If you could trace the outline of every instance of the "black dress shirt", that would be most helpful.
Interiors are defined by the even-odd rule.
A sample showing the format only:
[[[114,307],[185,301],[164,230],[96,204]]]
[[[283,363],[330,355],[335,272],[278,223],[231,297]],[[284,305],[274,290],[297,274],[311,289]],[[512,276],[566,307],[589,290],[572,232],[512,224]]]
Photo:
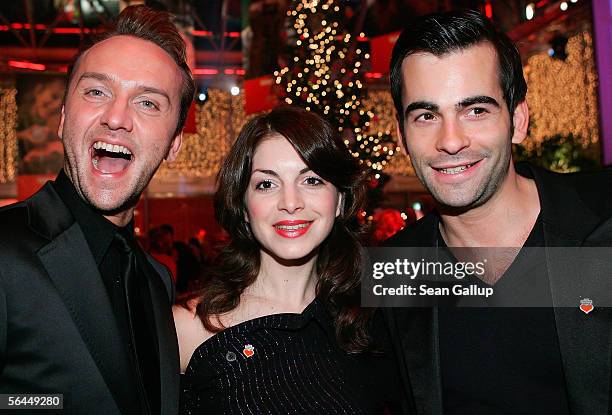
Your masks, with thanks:
[[[128,383],[134,387],[130,394],[134,399],[119,404],[126,413],[147,413],[158,414],[160,409],[159,393],[160,387],[158,350],[147,278],[157,276],[151,274],[150,266],[134,237],[133,222],[122,228],[116,226],[82,199],[62,169],[53,185],[56,191],[71,213],[82,231],[99,270],[106,289],[125,348],[126,354],[130,356],[132,380]],[[115,236],[119,231],[132,247],[137,259],[137,269],[129,295],[125,292],[122,270],[123,255]],[[127,311],[128,302],[132,312],[130,316]]]
[[[211,337],[195,350],[182,379],[181,415],[251,414],[390,414],[399,414],[401,403],[399,377],[397,366],[388,354],[375,354],[365,353],[350,355],[338,347],[330,316],[321,302],[315,299],[301,314],[286,313],[260,317],[231,327]]]

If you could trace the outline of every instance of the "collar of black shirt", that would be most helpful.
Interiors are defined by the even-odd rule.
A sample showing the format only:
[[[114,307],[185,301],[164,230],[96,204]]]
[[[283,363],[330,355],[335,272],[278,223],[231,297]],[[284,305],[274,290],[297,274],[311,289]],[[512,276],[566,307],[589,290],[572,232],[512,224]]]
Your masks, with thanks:
[[[73,184],[62,169],[53,184],[54,188],[73,216],[83,233],[97,265],[99,266],[114,238],[116,233],[119,231],[125,236],[133,238],[134,230],[133,218],[129,224],[122,228],[116,226],[80,197]]]
[[[318,324],[324,332],[330,342],[335,343],[336,336],[331,313],[322,300],[316,298],[300,313],[288,313],[277,315],[265,316],[264,318],[256,319],[253,330],[260,328],[271,328],[295,330],[300,330],[312,322]]]

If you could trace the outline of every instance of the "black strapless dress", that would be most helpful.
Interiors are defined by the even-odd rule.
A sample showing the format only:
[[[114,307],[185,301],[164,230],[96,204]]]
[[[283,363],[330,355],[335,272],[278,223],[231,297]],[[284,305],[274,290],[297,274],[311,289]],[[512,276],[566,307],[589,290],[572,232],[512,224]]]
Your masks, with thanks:
[[[387,354],[369,354],[349,355],[338,347],[330,317],[321,303],[316,299],[300,314],[277,314],[250,320],[229,328],[213,336],[196,349],[182,378],[181,415],[254,414],[391,414],[400,413],[399,383],[396,366]]]

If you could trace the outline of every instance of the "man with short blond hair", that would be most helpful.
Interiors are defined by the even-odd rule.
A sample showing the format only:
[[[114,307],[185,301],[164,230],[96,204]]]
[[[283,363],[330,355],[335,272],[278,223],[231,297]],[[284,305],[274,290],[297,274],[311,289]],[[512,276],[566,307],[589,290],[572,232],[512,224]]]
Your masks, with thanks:
[[[169,15],[141,6],[127,7],[119,16],[115,27],[79,55],[69,77],[59,130],[65,151],[64,167],[55,181],[47,183],[38,193],[25,201],[3,208],[0,212],[0,351],[0,392],[14,394],[62,394],[66,411],[77,414],[176,414],[178,409],[179,375],[178,350],[171,312],[174,288],[168,271],[143,252],[134,238],[133,217],[136,203],[162,161],[175,159],[181,144],[182,129],[194,92],[194,82],[185,60],[185,46]]]

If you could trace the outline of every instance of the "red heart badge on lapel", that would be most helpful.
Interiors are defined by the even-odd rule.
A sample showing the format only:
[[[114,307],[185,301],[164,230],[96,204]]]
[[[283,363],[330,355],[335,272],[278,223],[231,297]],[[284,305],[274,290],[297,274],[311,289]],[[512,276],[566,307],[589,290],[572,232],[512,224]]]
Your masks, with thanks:
[[[585,298],[580,301],[580,307],[579,305],[580,310],[584,312],[585,314],[589,314],[594,308],[592,300]]]
[[[255,353],[255,347],[250,344],[246,344],[248,345],[245,345],[243,352],[244,355],[248,358],[252,357]]]

